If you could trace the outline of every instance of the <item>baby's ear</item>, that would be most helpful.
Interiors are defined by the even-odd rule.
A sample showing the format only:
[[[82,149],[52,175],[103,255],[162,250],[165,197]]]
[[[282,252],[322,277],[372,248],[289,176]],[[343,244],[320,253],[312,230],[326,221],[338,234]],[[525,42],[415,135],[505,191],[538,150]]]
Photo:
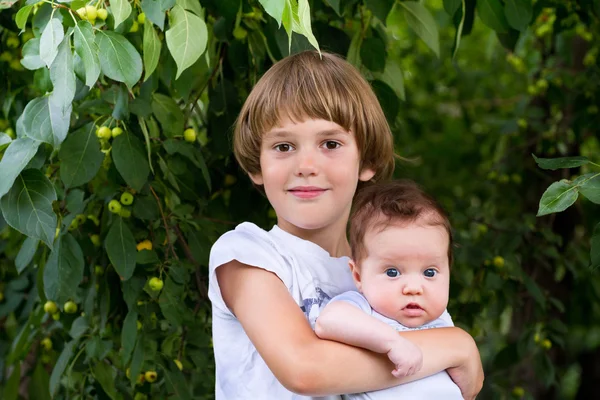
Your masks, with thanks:
[[[362,287],[361,280],[360,271],[355,262],[352,258],[349,262],[350,270],[351,268],[352,277],[359,292],[362,292]]]

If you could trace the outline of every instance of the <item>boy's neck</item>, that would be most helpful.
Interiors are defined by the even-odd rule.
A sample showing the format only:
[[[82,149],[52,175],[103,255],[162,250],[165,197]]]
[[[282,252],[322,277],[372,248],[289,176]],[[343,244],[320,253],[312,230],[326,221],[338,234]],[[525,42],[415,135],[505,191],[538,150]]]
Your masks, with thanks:
[[[321,229],[303,229],[291,224],[284,220],[277,221],[279,228],[299,238],[315,243],[329,253],[331,257],[351,256],[351,250],[346,233],[346,220],[342,220]]]

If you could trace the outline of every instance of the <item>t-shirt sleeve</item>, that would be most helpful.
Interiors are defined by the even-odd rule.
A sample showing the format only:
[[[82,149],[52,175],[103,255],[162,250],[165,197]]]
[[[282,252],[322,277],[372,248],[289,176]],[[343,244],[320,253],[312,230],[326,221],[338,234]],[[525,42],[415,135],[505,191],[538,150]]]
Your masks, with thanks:
[[[274,273],[279,277],[289,290],[292,281],[290,269],[285,259],[280,253],[275,245],[269,238],[267,233],[261,229],[251,224],[241,224],[237,228],[222,235],[211,248],[209,260],[209,297],[214,306],[227,313],[231,314],[222,297],[216,274],[217,268],[231,261],[235,260],[243,264],[263,269]]]
[[[356,291],[347,291],[336,296],[330,300],[329,304],[338,301],[343,301],[361,309],[367,314],[372,315],[372,309],[365,297],[360,293]]]

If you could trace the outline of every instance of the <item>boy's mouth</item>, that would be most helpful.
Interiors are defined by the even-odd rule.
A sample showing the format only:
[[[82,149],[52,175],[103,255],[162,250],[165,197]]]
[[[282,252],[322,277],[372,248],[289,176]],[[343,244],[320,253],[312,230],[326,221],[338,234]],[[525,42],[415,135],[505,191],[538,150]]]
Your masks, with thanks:
[[[405,309],[414,310],[420,310],[423,308],[416,303],[410,303],[405,306]]]
[[[297,197],[305,199],[314,198],[319,196],[327,190],[322,188],[313,186],[298,186],[288,189],[290,193]]]

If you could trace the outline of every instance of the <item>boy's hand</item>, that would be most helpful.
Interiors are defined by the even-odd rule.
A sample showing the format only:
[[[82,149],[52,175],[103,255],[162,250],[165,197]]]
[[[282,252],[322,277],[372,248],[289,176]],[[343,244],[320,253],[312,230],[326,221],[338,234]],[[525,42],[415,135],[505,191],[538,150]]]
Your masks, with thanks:
[[[420,370],[422,366],[423,358],[420,348],[408,340],[398,336],[399,340],[395,340],[392,344],[390,349],[387,354],[389,358],[394,364],[395,368],[391,373],[396,377],[411,376]]]

